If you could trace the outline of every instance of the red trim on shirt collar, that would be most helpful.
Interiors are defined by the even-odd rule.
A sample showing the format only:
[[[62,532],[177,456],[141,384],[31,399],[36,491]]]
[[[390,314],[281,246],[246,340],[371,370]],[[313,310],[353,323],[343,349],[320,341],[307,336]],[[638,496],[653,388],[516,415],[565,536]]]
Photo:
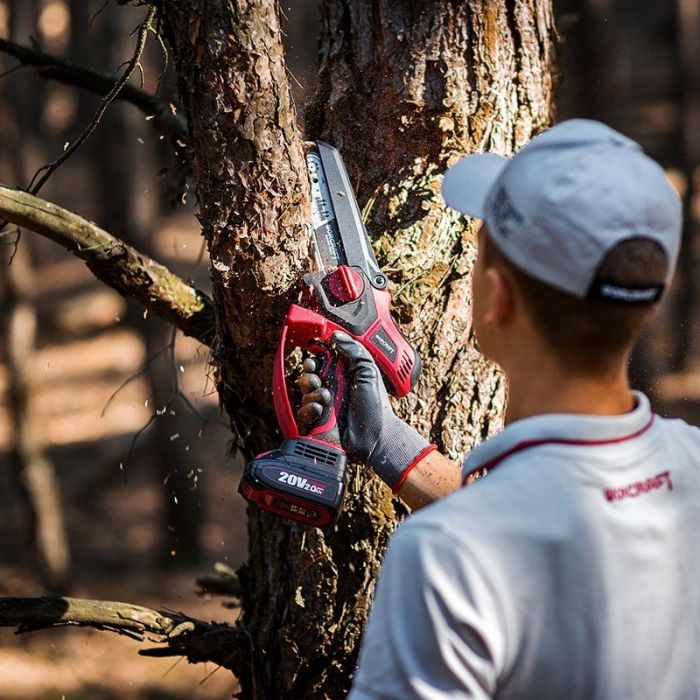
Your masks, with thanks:
[[[509,449],[474,468],[463,478],[462,485],[464,486],[470,477],[484,470],[491,470],[508,457],[517,452],[534,447],[549,444],[583,446],[598,446],[624,442],[635,438],[641,435],[649,429],[654,421],[655,416],[653,413],[644,427],[630,434],[620,437],[605,439],[593,439],[589,440],[579,439],[549,438],[526,440],[519,442]]]

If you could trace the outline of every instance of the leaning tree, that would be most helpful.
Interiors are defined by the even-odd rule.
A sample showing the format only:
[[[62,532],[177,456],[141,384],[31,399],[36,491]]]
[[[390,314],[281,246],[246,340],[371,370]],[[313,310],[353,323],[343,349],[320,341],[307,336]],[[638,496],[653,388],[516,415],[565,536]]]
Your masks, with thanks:
[[[277,5],[274,0],[158,0],[146,19],[167,41],[176,66],[202,226],[211,261],[212,300],[153,261],[79,217],[27,193],[4,188],[0,192],[0,217],[52,238],[83,258],[97,276],[211,347],[221,400],[228,413],[237,445],[247,458],[279,441],[271,402],[271,366],[281,320],[302,276],[309,268],[309,192],[304,159],[304,140],[322,138],[341,149],[380,262],[390,279],[397,318],[422,355],[424,370],[416,392],[396,405],[404,417],[455,459],[499,426],[505,401],[504,379],[477,352],[471,327],[470,273],[476,248],[475,226],[446,210],[439,197],[440,173],[460,155],[485,149],[510,154],[551,122],[555,33],[551,0],[322,0],[319,88],[305,115],[306,133],[301,133],[285,67]],[[237,573],[243,612],[235,625],[209,624],[185,616],[123,604],[67,599],[0,599],[0,624],[27,629],[74,623],[138,635],[157,634],[164,644],[147,653],[217,661],[240,678],[243,698],[339,698],[347,690],[385,544],[406,510],[380,481],[357,466],[351,472],[345,511],[335,527],[325,531],[293,524],[252,509],[248,510],[249,562]],[[130,101],[182,136],[183,125],[155,100],[105,74],[90,81],[74,65],[35,50],[21,56],[21,46],[4,46],[21,61],[33,64],[47,76]]]

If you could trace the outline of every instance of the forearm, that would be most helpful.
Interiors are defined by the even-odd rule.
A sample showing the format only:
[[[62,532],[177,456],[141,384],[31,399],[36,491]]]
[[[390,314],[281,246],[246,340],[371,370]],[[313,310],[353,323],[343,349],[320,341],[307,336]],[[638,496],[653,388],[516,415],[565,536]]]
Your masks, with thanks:
[[[413,511],[435,501],[458,489],[461,484],[461,471],[459,465],[435,450],[433,450],[420,459],[410,470],[395,492]]]

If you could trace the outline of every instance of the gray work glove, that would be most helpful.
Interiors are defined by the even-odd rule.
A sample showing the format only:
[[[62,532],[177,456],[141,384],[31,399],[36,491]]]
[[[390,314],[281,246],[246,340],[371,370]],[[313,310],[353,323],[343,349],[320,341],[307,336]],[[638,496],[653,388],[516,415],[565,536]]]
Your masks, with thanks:
[[[347,390],[345,402],[344,418],[340,424],[341,443],[351,457],[366,463],[396,492],[413,466],[434,447],[405,422],[395,415],[378,368],[368,351],[346,333],[336,332],[333,339],[338,349],[347,360]],[[313,359],[307,359],[304,364],[305,373],[298,383],[303,394],[302,407],[298,413],[300,424],[310,428],[326,406],[330,405],[332,397],[316,373],[317,365]]]

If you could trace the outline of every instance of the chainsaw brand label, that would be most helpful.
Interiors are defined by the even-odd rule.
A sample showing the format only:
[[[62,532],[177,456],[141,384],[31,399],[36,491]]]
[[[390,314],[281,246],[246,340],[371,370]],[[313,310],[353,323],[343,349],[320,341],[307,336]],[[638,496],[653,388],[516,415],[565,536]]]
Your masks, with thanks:
[[[290,491],[289,487],[295,491],[316,496],[321,498],[326,501],[332,502],[336,491],[332,483],[327,483],[299,474],[293,472],[288,469],[282,469],[276,466],[265,466],[262,471],[266,482],[273,483],[279,489],[281,484],[288,488],[285,490]]]
[[[395,359],[396,353],[396,346],[385,331],[380,327],[373,335],[371,338],[371,342],[377,347],[392,361]]]

